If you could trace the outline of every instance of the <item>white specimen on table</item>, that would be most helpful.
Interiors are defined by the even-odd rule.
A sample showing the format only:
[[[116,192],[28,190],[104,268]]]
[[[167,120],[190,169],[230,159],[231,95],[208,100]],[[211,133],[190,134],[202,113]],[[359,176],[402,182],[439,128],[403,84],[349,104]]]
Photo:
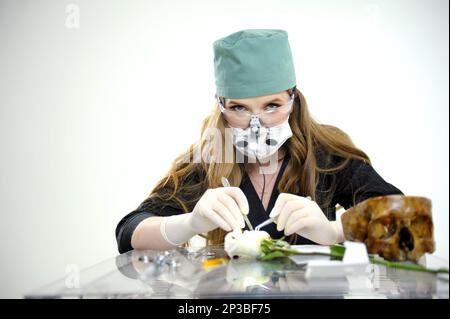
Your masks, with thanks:
[[[230,258],[243,257],[256,258],[261,256],[261,243],[263,239],[270,239],[270,235],[264,231],[247,231],[247,230],[242,233],[236,231],[228,233],[225,237],[224,242],[224,248],[226,252]]]

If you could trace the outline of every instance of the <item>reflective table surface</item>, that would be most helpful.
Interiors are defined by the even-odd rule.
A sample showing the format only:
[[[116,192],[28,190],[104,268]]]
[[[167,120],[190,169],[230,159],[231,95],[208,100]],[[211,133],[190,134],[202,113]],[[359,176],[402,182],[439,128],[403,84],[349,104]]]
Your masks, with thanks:
[[[266,262],[241,259],[228,259],[222,246],[196,248],[179,248],[169,251],[131,251],[88,268],[71,274],[51,284],[26,294],[24,298],[201,298],[449,298],[449,286],[448,275],[441,275],[390,268],[372,264],[368,265],[365,274],[355,274],[329,278],[309,278],[305,276],[306,264],[297,258],[295,263],[291,258],[283,258]]]

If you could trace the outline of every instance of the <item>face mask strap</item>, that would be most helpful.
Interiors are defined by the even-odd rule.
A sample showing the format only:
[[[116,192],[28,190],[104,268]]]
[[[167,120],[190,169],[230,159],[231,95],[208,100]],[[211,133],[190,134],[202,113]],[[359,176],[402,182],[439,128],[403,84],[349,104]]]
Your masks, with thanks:
[[[296,86],[295,86],[291,89],[290,90],[289,94],[290,94],[292,99],[294,100],[294,99],[296,95],[295,92],[296,94]]]

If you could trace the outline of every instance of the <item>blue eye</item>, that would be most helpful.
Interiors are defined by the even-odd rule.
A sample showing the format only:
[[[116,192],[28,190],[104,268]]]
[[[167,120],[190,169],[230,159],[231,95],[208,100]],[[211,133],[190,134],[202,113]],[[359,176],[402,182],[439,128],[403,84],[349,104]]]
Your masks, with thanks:
[[[277,108],[281,106],[274,104],[270,104],[272,105],[268,105],[266,108],[267,111],[269,111],[277,109]]]
[[[245,111],[245,107],[244,107],[240,105],[235,105],[228,108],[231,109],[233,111],[240,112]]]

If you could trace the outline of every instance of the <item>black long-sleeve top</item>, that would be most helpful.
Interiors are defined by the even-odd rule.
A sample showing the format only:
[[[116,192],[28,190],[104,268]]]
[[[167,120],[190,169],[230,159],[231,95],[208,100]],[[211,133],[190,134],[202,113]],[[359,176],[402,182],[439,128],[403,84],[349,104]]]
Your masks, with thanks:
[[[364,200],[371,197],[394,194],[403,194],[400,190],[383,179],[371,165],[361,160],[351,159],[343,169],[335,173],[319,173],[319,177],[315,195],[315,200],[329,220],[336,220],[336,205],[338,204],[347,209]],[[134,210],[121,219],[116,229],[116,236],[119,252],[123,253],[133,249],[131,245],[131,237],[138,224],[145,219],[152,216],[169,216],[183,213],[182,209],[176,205],[164,203],[154,197],[150,197],[145,200]],[[278,185],[282,177],[290,156],[286,156],[283,161],[274,186],[266,212],[260,199],[247,174],[243,176],[240,188],[246,196],[249,204],[249,213],[248,217],[252,225],[257,225],[266,220],[274,205],[279,194]],[[322,151],[317,151],[316,156],[318,167],[327,168],[336,167],[344,159],[334,156]],[[284,232],[277,231],[276,225],[272,223],[264,228],[273,239],[284,237]],[[298,235],[295,244],[309,244],[313,242]],[[193,211],[194,206],[188,208]],[[196,176],[192,178],[205,178]]]

